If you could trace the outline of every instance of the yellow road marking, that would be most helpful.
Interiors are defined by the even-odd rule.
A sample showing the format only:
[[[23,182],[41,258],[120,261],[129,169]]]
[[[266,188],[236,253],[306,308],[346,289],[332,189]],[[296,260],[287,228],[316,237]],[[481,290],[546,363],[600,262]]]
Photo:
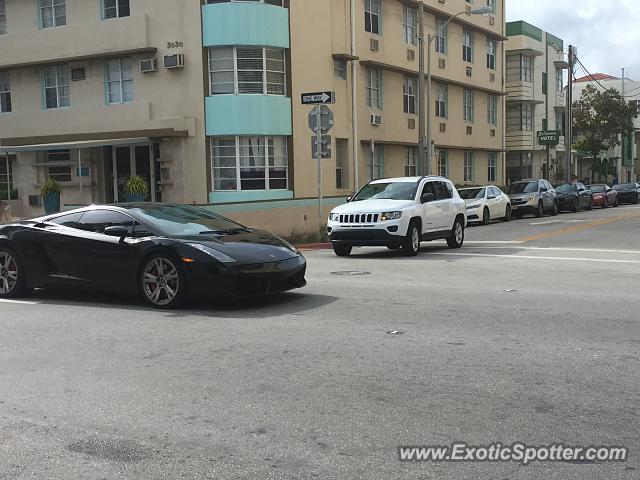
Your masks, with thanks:
[[[583,224],[570,226],[557,230],[541,233],[540,234],[522,238],[520,240],[524,242],[531,242],[553,238],[572,233],[576,233],[593,228],[629,219],[635,219],[640,218],[640,215],[636,214],[629,214],[595,221]]]

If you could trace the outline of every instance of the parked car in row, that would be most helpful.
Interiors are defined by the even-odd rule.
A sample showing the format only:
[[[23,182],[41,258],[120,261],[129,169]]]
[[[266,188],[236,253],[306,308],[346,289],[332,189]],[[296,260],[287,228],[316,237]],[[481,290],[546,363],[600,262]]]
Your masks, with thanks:
[[[623,204],[638,204],[640,201],[640,183],[627,183],[614,185],[612,189],[616,191],[618,203]]]
[[[593,205],[605,209],[611,206],[615,207],[619,207],[619,202],[617,196],[617,191],[605,184],[593,184],[589,186],[593,195]]]
[[[533,214],[537,217],[542,217],[546,213],[550,213],[555,216],[559,213],[559,208],[555,190],[547,180],[541,179],[536,180],[526,180],[514,182],[510,185],[506,193],[508,194],[510,198],[513,215],[519,218],[526,214]]]
[[[405,177],[375,180],[367,184],[344,204],[333,209],[330,213],[327,226],[327,231],[336,256],[350,256],[353,247],[362,246],[386,246],[391,249],[402,249],[405,255],[412,256],[417,255],[421,242],[440,239],[446,240],[450,248],[460,248],[464,241],[464,232],[467,222],[465,202],[460,197],[454,185],[446,178],[434,176],[426,177]]]
[[[510,199],[501,189],[493,185],[489,185],[484,187],[466,188],[458,190],[460,197],[465,200],[467,211],[467,218],[468,222],[479,222],[487,225],[494,219],[501,219],[508,223],[511,219],[512,211]]]
[[[558,202],[559,210],[568,210],[576,213],[579,209],[593,210],[593,196],[591,191],[583,183],[578,182],[571,184],[564,184],[556,187],[556,197]]]

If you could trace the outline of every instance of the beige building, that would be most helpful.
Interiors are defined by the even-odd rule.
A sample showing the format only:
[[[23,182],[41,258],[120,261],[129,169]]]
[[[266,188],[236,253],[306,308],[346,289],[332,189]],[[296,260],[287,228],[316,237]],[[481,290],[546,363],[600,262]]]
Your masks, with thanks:
[[[322,162],[325,212],[372,178],[426,173],[420,158],[420,86],[427,87],[419,78],[419,7],[422,2],[424,35],[438,35],[431,44],[433,160],[430,171],[450,177],[456,184],[505,183],[504,130],[504,0],[484,0],[495,12],[485,16],[465,14],[477,1],[325,0],[188,1],[182,0],[0,0],[0,17],[7,21],[0,23],[0,49],[9,54],[0,57],[0,99],[10,97],[9,111],[0,113],[0,151],[11,153],[11,187],[17,189],[24,215],[39,213],[38,186],[49,176],[62,181],[64,208],[83,203],[124,201],[123,181],[132,174],[142,175],[152,187],[149,200],[197,203],[247,223],[293,237],[318,231],[317,174],[307,117],[312,107],[301,105],[301,93],[330,90],[336,93],[330,157]]]
[[[506,23],[508,40],[505,45],[506,53],[506,124],[507,182],[529,178],[544,178],[554,182],[564,182],[565,149],[564,144],[565,120],[565,72],[568,68],[563,41],[557,37],[523,21]],[[541,145],[538,140],[538,131],[558,131],[559,143],[553,146]],[[572,162],[572,174],[575,174],[575,166]]]

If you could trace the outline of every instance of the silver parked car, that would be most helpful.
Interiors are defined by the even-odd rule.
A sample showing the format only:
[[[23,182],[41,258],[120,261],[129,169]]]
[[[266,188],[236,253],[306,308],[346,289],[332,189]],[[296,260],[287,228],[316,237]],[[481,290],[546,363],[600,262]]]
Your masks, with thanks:
[[[547,180],[541,179],[536,180],[525,180],[512,183],[506,192],[510,196],[513,215],[519,218],[526,214],[533,214],[537,217],[542,217],[546,213],[550,213],[555,216],[559,213],[559,208],[555,190]]]

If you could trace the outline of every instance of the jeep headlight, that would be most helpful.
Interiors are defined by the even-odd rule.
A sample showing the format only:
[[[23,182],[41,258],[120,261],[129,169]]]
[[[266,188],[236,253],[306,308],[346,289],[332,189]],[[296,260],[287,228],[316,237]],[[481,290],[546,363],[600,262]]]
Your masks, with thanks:
[[[394,211],[396,212],[385,212],[381,214],[381,221],[397,220],[397,219],[401,218],[403,212],[399,211]]]
[[[339,219],[339,214],[335,213],[330,213],[329,216],[329,220],[332,221],[338,221]]]

